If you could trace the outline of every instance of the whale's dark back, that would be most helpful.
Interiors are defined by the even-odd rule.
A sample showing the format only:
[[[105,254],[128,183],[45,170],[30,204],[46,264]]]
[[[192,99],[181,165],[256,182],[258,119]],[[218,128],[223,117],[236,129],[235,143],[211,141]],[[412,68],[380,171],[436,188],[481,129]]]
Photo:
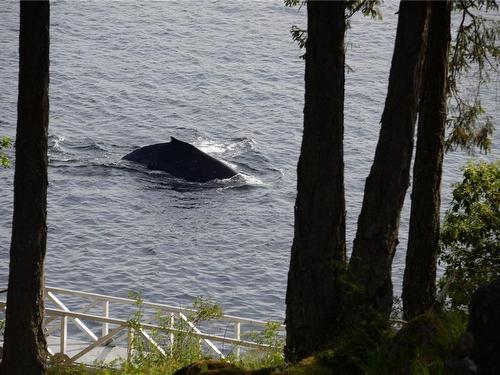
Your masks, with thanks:
[[[189,181],[200,182],[205,182],[216,179],[226,179],[234,176],[238,173],[220,161],[203,152],[190,144],[171,137],[171,142],[151,145],[140,148],[124,156],[123,159],[133,161],[145,165],[148,169],[165,171],[176,177],[184,178]]]

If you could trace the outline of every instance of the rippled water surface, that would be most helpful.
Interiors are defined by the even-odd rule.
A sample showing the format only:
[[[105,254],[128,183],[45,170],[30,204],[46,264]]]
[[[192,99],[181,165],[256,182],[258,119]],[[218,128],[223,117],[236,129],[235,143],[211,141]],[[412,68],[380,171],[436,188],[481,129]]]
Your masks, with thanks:
[[[189,305],[195,296],[212,296],[227,312],[255,318],[282,318],[290,249],[293,233],[293,209],[296,185],[295,170],[301,142],[303,97],[303,61],[288,32],[292,24],[305,26],[305,10],[286,9],[279,1],[254,2],[242,1],[218,2],[70,2],[63,1],[51,3],[50,159],[49,176],[47,280],[49,285],[126,296],[129,291],[141,291],[145,299],[177,305]],[[353,70],[346,78],[345,142],[348,238],[352,243],[364,185],[374,152],[385,95],[396,22],[396,4],[385,5],[383,21],[354,18],[349,34],[348,63]],[[232,165],[241,174],[230,180],[205,184],[190,183],[122,162],[121,157],[137,147],[169,140],[173,135]],[[3,2],[0,6],[0,135],[15,136],[17,91],[18,2]],[[0,287],[7,283],[13,179],[13,168],[0,171]],[[459,169],[469,157],[456,152],[446,156],[444,183],[444,208],[449,203],[450,184],[460,178]],[[408,220],[403,217],[400,244],[393,268],[396,287],[400,289]],[[498,118],[498,86],[496,80],[487,90],[484,104]],[[499,157],[497,133],[490,159]]]

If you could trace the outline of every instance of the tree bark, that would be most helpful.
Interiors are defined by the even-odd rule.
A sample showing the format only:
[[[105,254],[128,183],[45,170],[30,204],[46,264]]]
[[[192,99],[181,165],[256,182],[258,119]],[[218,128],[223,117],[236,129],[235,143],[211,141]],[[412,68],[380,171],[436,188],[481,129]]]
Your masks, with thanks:
[[[298,180],[295,210],[295,228],[288,279],[286,302],[286,316],[287,338],[285,352],[288,359],[296,360],[322,349],[332,341],[338,328],[337,319],[340,303],[339,275],[345,267],[345,217],[343,139],[344,69],[345,58],[344,45],[345,22],[344,17],[345,4],[341,1],[329,2],[308,1],[307,5],[308,17],[308,35],[306,46],[304,129],[300,158],[298,165]]]
[[[400,214],[409,181],[409,174],[413,148],[413,142],[419,95],[427,28],[428,2],[402,1],[400,5],[396,39],[389,80],[388,92],[382,117],[380,134],[372,167],[366,182],[362,208],[358,220],[358,226],[349,267],[356,288],[350,291],[351,302],[346,309],[346,321],[365,319],[359,315],[373,310],[388,315],[391,311],[393,294],[391,276],[392,261],[398,241]]]
[[[21,1],[20,22],[18,120],[17,125],[14,189],[14,208],[10,254],[10,262],[3,358],[0,368],[1,374],[45,374],[46,342],[42,327],[44,306],[43,299],[44,263],[46,244],[47,150],[47,141],[49,106],[48,93],[49,71],[49,1],[26,2]]]
[[[403,302],[404,318],[409,319],[423,313],[434,305],[435,299],[436,262],[437,258],[440,223],[440,191],[444,150],[444,139],[446,122],[448,54],[450,39],[450,21],[451,3],[447,1],[431,2],[431,12],[428,48],[423,79],[423,91],[419,114],[416,154],[413,176],[412,199],[409,235],[403,286]]]

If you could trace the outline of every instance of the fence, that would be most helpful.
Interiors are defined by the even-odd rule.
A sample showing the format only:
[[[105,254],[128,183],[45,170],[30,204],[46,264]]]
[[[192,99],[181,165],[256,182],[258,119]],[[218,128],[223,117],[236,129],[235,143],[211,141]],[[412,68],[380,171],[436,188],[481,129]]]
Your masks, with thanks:
[[[270,345],[255,339],[256,333],[264,331],[270,324],[263,321],[224,315],[208,321],[195,321],[196,310],[143,301],[137,299],[113,297],[105,295],[51,287],[45,287],[45,328],[50,356],[61,355],[70,362],[92,363],[96,361],[107,362],[115,360],[131,359],[134,351],[134,344],[139,340],[147,346],[149,350],[154,350],[167,357],[174,348],[176,338],[189,336],[197,339],[203,350],[218,358],[224,358],[229,354],[239,357],[241,350],[270,350]],[[0,318],[6,307],[6,301],[0,301]],[[283,325],[275,324],[279,334],[283,334]]]

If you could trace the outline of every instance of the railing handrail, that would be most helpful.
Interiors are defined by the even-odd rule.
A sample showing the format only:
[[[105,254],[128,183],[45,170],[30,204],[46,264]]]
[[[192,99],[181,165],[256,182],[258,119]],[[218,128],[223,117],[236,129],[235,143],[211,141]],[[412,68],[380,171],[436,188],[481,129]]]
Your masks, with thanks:
[[[261,344],[249,341],[227,337],[202,333],[186,331],[168,327],[161,326],[149,323],[138,323],[139,327],[144,329],[161,330],[167,333],[189,334],[204,339],[251,348],[262,349],[269,347],[267,344]],[[67,311],[61,309],[45,308],[46,316],[58,316],[76,319],[96,321],[102,323],[107,323],[120,326],[129,326],[131,321],[121,319],[105,317],[93,314]],[[0,307],[6,308],[6,302],[0,300]]]
[[[45,289],[47,291],[79,297],[97,299],[104,301],[116,302],[131,305],[137,305],[137,301],[129,298],[117,297],[94,293],[78,291],[68,289],[46,286]],[[164,304],[141,301],[140,306],[147,308],[154,308],[177,313],[193,313],[197,311],[187,308],[182,308]],[[265,327],[270,323],[265,321],[228,315],[223,314],[218,320],[225,320],[233,322],[246,323],[264,327]],[[273,323],[279,324],[280,328],[284,328],[285,326],[278,322],[270,322]]]

